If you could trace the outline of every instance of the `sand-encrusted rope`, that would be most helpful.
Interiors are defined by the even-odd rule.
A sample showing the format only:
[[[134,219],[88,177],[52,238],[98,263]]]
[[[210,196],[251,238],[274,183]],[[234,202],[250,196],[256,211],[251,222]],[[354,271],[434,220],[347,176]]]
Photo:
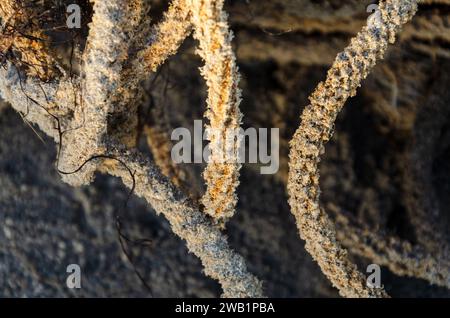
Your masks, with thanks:
[[[346,251],[337,240],[334,225],[319,204],[319,176],[318,165],[326,143],[332,136],[333,126],[337,116],[347,99],[355,94],[363,79],[367,76],[378,60],[383,57],[389,43],[393,43],[400,27],[411,19],[417,10],[417,0],[386,0],[379,3],[380,19],[372,19],[351,41],[349,45],[343,52],[339,53],[329,71],[325,82],[320,83],[310,97],[311,104],[306,107],[301,116],[301,123],[290,143],[291,148],[290,153],[288,188],[290,205],[297,222],[300,235],[306,242],[306,249],[318,263],[324,273],[344,297],[378,297],[387,296],[383,289],[372,289],[367,286],[365,277],[349,259]]]
[[[156,71],[159,66],[163,64],[168,57],[174,54],[178,51],[179,47],[192,30],[192,24],[190,20],[190,10],[186,0],[173,0],[164,15],[162,21],[154,26],[151,31],[150,40],[146,48],[139,52],[139,57],[143,66],[154,72]]]
[[[206,127],[210,152],[209,161],[203,174],[207,187],[206,192],[201,200],[207,214],[223,222],[234,214],[237,201],[236,190],[239,183],[239,172],[241,165],[238,159],[240,141],[236,134],[240,126],[242,115],[239,109],[240,97],[240,91],[238,87],[239,76],[234,53],[232,49],[231,42],[233,36],[229,29],[226,15],[223,10],[223,0],[188,0],[192,13],[192,21],[194,28],[194,37],[200,42],[197,52],[204,61],[201,73],[205,79],[208,88],[207,109],[205,116],[209,121]]]
[[[74,125],[81,128],[71,130],[64,134],[61,142],[62,146],[59,161],[59,170],[67,172],[72,171],[95,154],[103,153],[105,151],[103,140],[108,131],[108,115],[114,111],[113,99],[120,85],[123,66],[127,59],[130,39],[130,35],[127,31],[133,26],[134,19],[133,1],[111,0],[113,1],[96,1],[93,6],[94,14],[90,26],[86,49],[83,55],[83,80],[82,84],[83,96],[82,107],[78,107],[74,117]],[[80,185],[89,183],[96,168],[94,162],[86,165],[79,173],[62,176],[65,181],[73,185]]]

